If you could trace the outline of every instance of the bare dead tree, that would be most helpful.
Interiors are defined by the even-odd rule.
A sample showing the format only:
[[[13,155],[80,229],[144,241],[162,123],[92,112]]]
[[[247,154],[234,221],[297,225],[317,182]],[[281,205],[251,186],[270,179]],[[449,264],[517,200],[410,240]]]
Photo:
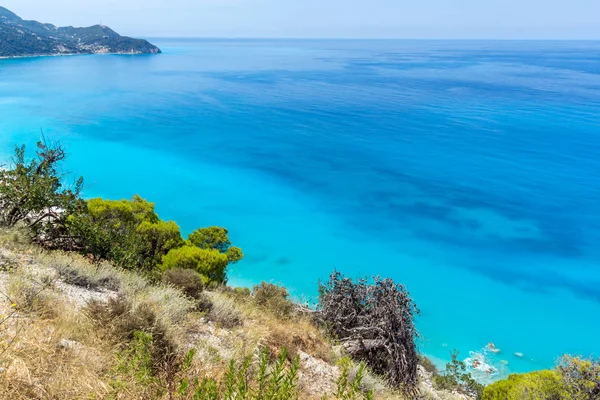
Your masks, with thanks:
[[[415,341],[418,336],[413,320],[414,316],[419,314],[419,310],[404,287],[389,279],[374,278],[372,284],[366,279],[361,279],[356,282],[344,277],[335,270],[326,284],[321,284],[319,302],[320,316],[330,332],[341,342],[348,353],[354,358],[365,362],[376,373],[387,378],[391,385],[410,393],[415,393],[417,384],[417,367],[419,359]]]

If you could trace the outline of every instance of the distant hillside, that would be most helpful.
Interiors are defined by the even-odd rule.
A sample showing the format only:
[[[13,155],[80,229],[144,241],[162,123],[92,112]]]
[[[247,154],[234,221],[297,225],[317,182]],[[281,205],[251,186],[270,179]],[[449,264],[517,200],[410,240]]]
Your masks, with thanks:
[[[81,54],[103,54],[108,53],[131,54],[157,54],[162,50],[145,40],[126,37],[120,35],[108,27],[100,25],[85,28],[63,27],[57,27],[51,24],[46,24],[35,21],[24,20],[6,8],[0,7],[0,57],[34,56],[42,55]]]

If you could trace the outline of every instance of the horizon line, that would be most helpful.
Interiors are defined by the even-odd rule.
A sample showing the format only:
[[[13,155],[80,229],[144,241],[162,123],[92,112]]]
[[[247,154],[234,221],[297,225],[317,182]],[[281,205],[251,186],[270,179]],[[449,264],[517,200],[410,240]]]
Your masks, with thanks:
[[[208,40],[337,40],[341,41],[350,40],[381,41],[385,40],[410,41],[512,41],[516,42],[521,41],[570,42],[600,42],[600,38],[577,38],[579,39],[571,38],[404,38],[382,37],[375,38],[353,37],[284,37],[242,36],[162,36],[148,35],[143,38],[158,39],[185,39]],[[136,35],[138,38],[143,36]]]

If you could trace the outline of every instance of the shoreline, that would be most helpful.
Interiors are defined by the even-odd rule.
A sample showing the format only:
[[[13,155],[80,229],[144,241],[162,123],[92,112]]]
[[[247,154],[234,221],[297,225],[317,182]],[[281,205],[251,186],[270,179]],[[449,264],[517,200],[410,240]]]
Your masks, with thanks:
[[[146,55],[155,55],[161,53],[141,53],[119,52],[110,52],[106,53],[72,53],[50,54],[29,55],[9,56],[0,56],[0,60],[20,59],[29,58],[57,57],[69,57],[78,56],[109,55],[129,55],[133,56]]]

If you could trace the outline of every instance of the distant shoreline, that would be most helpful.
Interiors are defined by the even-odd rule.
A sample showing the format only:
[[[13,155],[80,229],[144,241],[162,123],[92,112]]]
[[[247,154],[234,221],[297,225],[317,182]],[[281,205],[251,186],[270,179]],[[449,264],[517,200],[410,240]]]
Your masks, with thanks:
[[[31,58],[52,57],[74,56],[78,56],[107,55],[131,55],[133,56],[148,55],[148,53],[141,53],[119,52],[109,52],[107,53],[73,53],[51,54],[30,55],[10,56],[0,56],[0,60],[13,59]]]

